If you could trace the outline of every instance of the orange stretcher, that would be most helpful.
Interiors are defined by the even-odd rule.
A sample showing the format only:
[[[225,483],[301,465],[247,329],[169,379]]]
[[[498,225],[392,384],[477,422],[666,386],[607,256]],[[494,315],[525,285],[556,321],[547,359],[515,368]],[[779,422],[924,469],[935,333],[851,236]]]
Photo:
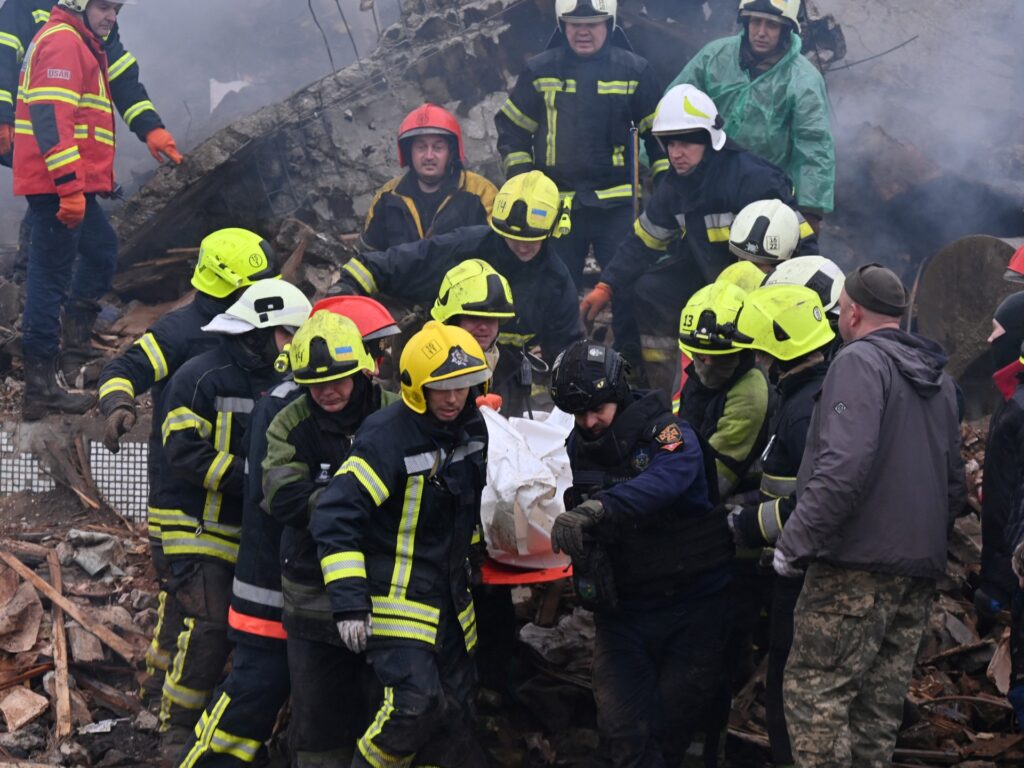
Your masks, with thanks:
[[[559,566],[543,569],[525,569],[501,563],[487,557],[481,567],[481,575],[484,584],[493,585],[524,585],[546,583],[572,577],[572,566]]]

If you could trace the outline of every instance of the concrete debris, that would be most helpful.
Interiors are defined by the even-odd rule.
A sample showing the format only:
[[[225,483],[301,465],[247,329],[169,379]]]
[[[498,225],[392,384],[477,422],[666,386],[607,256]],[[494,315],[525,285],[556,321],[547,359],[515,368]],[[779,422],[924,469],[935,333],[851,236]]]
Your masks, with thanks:
[[[0,695],[0,711],[3,715],[9,732],[13,732],[42,715],[49,707],[48,699],[24,687],[14,687]]]
[[[10,569],[4,567],[3,574],[0,578],[0,651],[13,654],[20,653],[31,650],[36,644],[43,615],[43,607],[36,592],[30,585],[23,583],[17,586],[11,595],[5,599],[2,588],[9,583],[9,574],[14,575]]]

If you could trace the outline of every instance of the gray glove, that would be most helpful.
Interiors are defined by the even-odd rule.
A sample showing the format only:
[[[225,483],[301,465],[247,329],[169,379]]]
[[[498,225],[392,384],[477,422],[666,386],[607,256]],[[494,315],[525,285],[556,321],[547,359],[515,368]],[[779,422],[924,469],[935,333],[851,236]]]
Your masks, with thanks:
[[[728,510],[727,523],[735,545],[738,548],[743,548],[747,546],[744,539],[742,532],[739,527],[739,519],[744,507],[738,505],[725,505]]]
[[[773,559],[773,567],[776,573],[780,576],[788,578],[798,578],[803,576],[804,571],[794,565],[793,561],[783,553],[781,549],[776,548]]]
[[[368,638],[372,635],[372,618],[368,614],[365,618],[337,621],[337,627],[340,638],[344,644],[351,652],[359,654],[366,650]]]
[[[136,421],[134,409],[129,406],[118,406],[106,419],[103,437],[103,444],[109,451],[115,454],[119,452],[119,438],[132,429]]]
[[[553,525],[551,534],[552,548],[555,553],[564,552],[574,559],[581,558],[585,551],[584,544],[584,533],[595,527],[604,519],[606,512],[601,502],[593,499],[584,502],[576,507],[561,514],[557,517]]]

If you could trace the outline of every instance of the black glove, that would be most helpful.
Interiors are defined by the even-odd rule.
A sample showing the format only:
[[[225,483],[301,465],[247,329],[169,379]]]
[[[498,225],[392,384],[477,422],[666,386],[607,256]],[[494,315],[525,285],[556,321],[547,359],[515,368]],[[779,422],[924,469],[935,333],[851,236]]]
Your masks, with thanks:
[[[135,409],[130,406],[119,406],[107,416],[104,429],[103,443],[108,450],[113,453],[119,453],[119,438],[132,429],[136,421]]]
[[[574,559],[581,558],[585,551],[584,544],[584,533],[596,527],[606,516],[606,511],[599,500],[588,500],[572,509],[560,514],[556,519],[553,525],[551,534],[552,548],[555,553],[564,552]]]
[[[326,292],[326,296],[358,296],[364,294],[358,287],[342,278],[336,283],[330,286]]]

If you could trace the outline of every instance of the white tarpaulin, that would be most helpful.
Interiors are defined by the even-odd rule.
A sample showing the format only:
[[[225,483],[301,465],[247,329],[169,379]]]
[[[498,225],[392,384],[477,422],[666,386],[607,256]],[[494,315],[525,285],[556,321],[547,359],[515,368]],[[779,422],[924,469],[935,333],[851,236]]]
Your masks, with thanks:
[[[573,417],[556,409],[551,414],[537,413],[537,419],[506,418],[487,407],[481,409],[489,434],[487,484],[482,494],[481,517],[489,555],[496,561],[513,566],[541,569],[569,565],[568,556],[554,554],[551,549],[550,532],[555,518],[564,510],[563,493],[571,484],[571,472],[564,442],[573,425]]]

